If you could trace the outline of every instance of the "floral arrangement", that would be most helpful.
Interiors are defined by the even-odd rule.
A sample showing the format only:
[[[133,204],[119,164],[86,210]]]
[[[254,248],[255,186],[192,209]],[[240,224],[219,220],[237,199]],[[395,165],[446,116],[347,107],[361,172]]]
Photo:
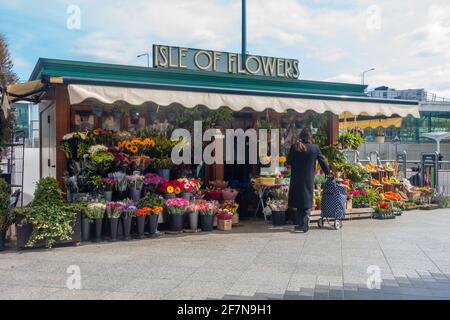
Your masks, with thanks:
[[[158,186],[167,182],[168,181],[158,175],[153,173],[149,173],[144,176],[144,184],[148,186],[150,185],[153,186],[158,187]]]
[[[222,209],[231,212],[233,214],[237,214],[239,208],[239,204],[237,202],[233,201],[225,201],[222,205]]]
[[[107,166],[113,162],[115,158],[113,154],[109,152],[97,152],[90,154],[90,158],[96,165],[103,166]]]
[[[142,139],[140,138],[133,138],[135,139],[122,141],[118,143],[118,148],[121,150],[125,150],[133,154],[137,154],[138,152],[145,153],[150,148],[154,147],[156,144],[154,140],[149,138]]]
[[[124,217],[129,218],[135,217],[136,215],[137,208],[132,201],[126,201],[122,211],[124,216]]]
[[[100,219],[104,218],[106,207],[107,206],[103,203],[89,203],[86,209],[90,217],[92,217],[92,219]]]
[[[165,204],[165,199],[158,195],[154,194],[150,196],[147,196],[141,199],[138,204],[138,208],[144,208],[159,207],[163,207]]]
[[[103,178],[102,181],[105,191],[111,192],[112,191],[113,191],[118,181],[113,178]]]
[[[150,210],[149,214],[152,215],[159,215],[163,213],[164,209],[164,207],[160,206],[152,206],[154,207],[150,207]]]
[[[217,218],[219,220],[232,220],[234,216],[234,214],[230,211],[227,209],[221,209],[218,211]]]
[[[147,207],[146,207],[144,208],[143,208],[136,210],[136,217],[141,217],[145,216],[144,217],[149,215],[151,211],[151,209]]]
[[[391,203],[386,202],[382,202],[374,208],[375,213],[381,215],[389,215],[393,213],[393,204]]]
[[[128,187],[133,190],[142,190],[144,183],[144,176],[135,173],[135,174],[127,176],[126,177],[126,178],[128,182]]]
[[[128,182],[126,178],[126,174],[122,172],[115,172],[111,174],[110,173],[110,178],[114,179],[116,181],[115,190],[119,191],[120,192],[125,192],[128,186]]]
[[[121,202],[108,202],[106,205],[106,209],[107,217],[111,219],[112,218],[120,218],[122,214],[122,212],[125,206],[125,204]]]
[[[193,194],[197,193],[200,189],[201,187],[201,183],[199,179],[195,179],[181,178],[182,179],[178,179],[177,181],[183,189],[184,192],[193,193]]]
[[[215,201],[209,201],[198,199],[200,200],[195,200],[188,208],[188,212],[196,213],[197,212],[201,215],[205,215],[212,216],[216,215],[219,209],[218,203]]]
[[[62,140],[64,141],[68,141],[73,139],[77,139],[86,140],[88,136],[88,133],[86,132],[73,132],[75,133],[70,133],[63,136]]]
[[[170,199],[166,201],[166,206],[170,214],[175,215],[183,215],[186,211],[190,204],[188,200],[180,198],[173,198],[175,199]]]
[[[183,187],[181,183],[177,181],[167,181],[169,182],[164,182],[164,183],[160,185],[159,191],[164,194],[173,194],[178,195],[182,193],[183,191]]]
[[[94,145],[90,147],[89,146],[88,153],[92,155],[93,154],[98,153],[107,152],[109,151],[108,147],[107,147],[103,145]]]
[[[288,205],[286,201],[285,200],[273,199],[268,199],[267,204],[270,208],[272,211],[279,212],[284,212],[288,210]]]

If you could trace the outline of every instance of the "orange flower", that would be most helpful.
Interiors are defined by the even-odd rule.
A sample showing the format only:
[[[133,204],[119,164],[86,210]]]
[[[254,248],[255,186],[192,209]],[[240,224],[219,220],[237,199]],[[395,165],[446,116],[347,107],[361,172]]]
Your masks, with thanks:
[[[138,147],[134,146],[133,146],[128,150],[131,152],[135,154],[138,152]]]

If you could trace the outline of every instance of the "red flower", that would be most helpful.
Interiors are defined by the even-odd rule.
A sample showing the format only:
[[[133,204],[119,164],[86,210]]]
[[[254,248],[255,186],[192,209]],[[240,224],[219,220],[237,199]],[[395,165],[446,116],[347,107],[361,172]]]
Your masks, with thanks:
[[[378,206],[383,209],[387,209],[389,206],[389,204],[387,203],[382,203]]]

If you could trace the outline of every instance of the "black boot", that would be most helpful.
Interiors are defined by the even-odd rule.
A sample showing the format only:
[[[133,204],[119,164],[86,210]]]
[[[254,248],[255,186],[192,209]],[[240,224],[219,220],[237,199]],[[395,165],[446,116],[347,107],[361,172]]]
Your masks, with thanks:
[[[302,232],[307,233],[309,230],[310,221],[310,217],[307,215],[306,215],[303,220]]]

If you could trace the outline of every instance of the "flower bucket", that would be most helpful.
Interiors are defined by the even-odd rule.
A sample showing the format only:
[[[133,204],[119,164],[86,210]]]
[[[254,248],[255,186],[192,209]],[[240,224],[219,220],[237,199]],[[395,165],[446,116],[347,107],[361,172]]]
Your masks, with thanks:
[[[158,172],[157,173],[160,177],[164,178],[164,179],[169,181],[171,176],[171,170],[169,169],[160,169],[156,171]]]
[[[182,197],[187,200],[191,200],[193,198],[193,194],[191,193],[184,193],[183,192]]]
[[[113,192],[111,191],[105,191],[104,193],[104,197],[107,202],[111,202],[113,197]]]
[[[214,216],[212,215],[201,215],[200,218],[201,227],[202,231],[208,232],[213,231],[214,227]]]
[[[83,218],[82,221],[82,241],[85,242],[89,241],[90,239],[90,233],[91,221],[92,220]]]
[[[177,198],[176,197],[176,195],[174,194],[165,194],[164,197],[166,200],[173,199]]]
[[[95,220],[96,238],[96,242],[98,243],[102,242],[102,232],[103,218],[100,218]]]
[[[284,211],[273,211],[272,214],[272,222],[274,226],[282,226],[286,225],[286,212]]]
[[[131,197],[134,202],[138,202],[141,198],[141,190],[131,190]]]
[[[119,218],[110,218],[110,226],[111,232],[110,237],[111,235],[111,241],[117,241],[118,224]]]
[[[157,232],[158,226],[159,215],[150,215],[149,218],[149,231],[150,237],[154,236]]]
[[[196,230],[198,229],[199,215],[198,213],[190,213],[189,216],[189,221],[190,229],[192,230]]]
[[[132,218],[130,217],[123,217],[124,234],[124,238],[127,242],[128,241],[132,238],[130,236],[131,232]]]
[[[145,228],[145,216],[139,216],[137,217],[138,235],[138,239],[142,239],[144,238]]]
[[[6,231],[0,231],[0,252],[1,252],[5,250],[6,236]]]
[[[183,230],[183,225],[184,215],[172,214],[170,214],[170,230],[174,232],[179,232]]]

